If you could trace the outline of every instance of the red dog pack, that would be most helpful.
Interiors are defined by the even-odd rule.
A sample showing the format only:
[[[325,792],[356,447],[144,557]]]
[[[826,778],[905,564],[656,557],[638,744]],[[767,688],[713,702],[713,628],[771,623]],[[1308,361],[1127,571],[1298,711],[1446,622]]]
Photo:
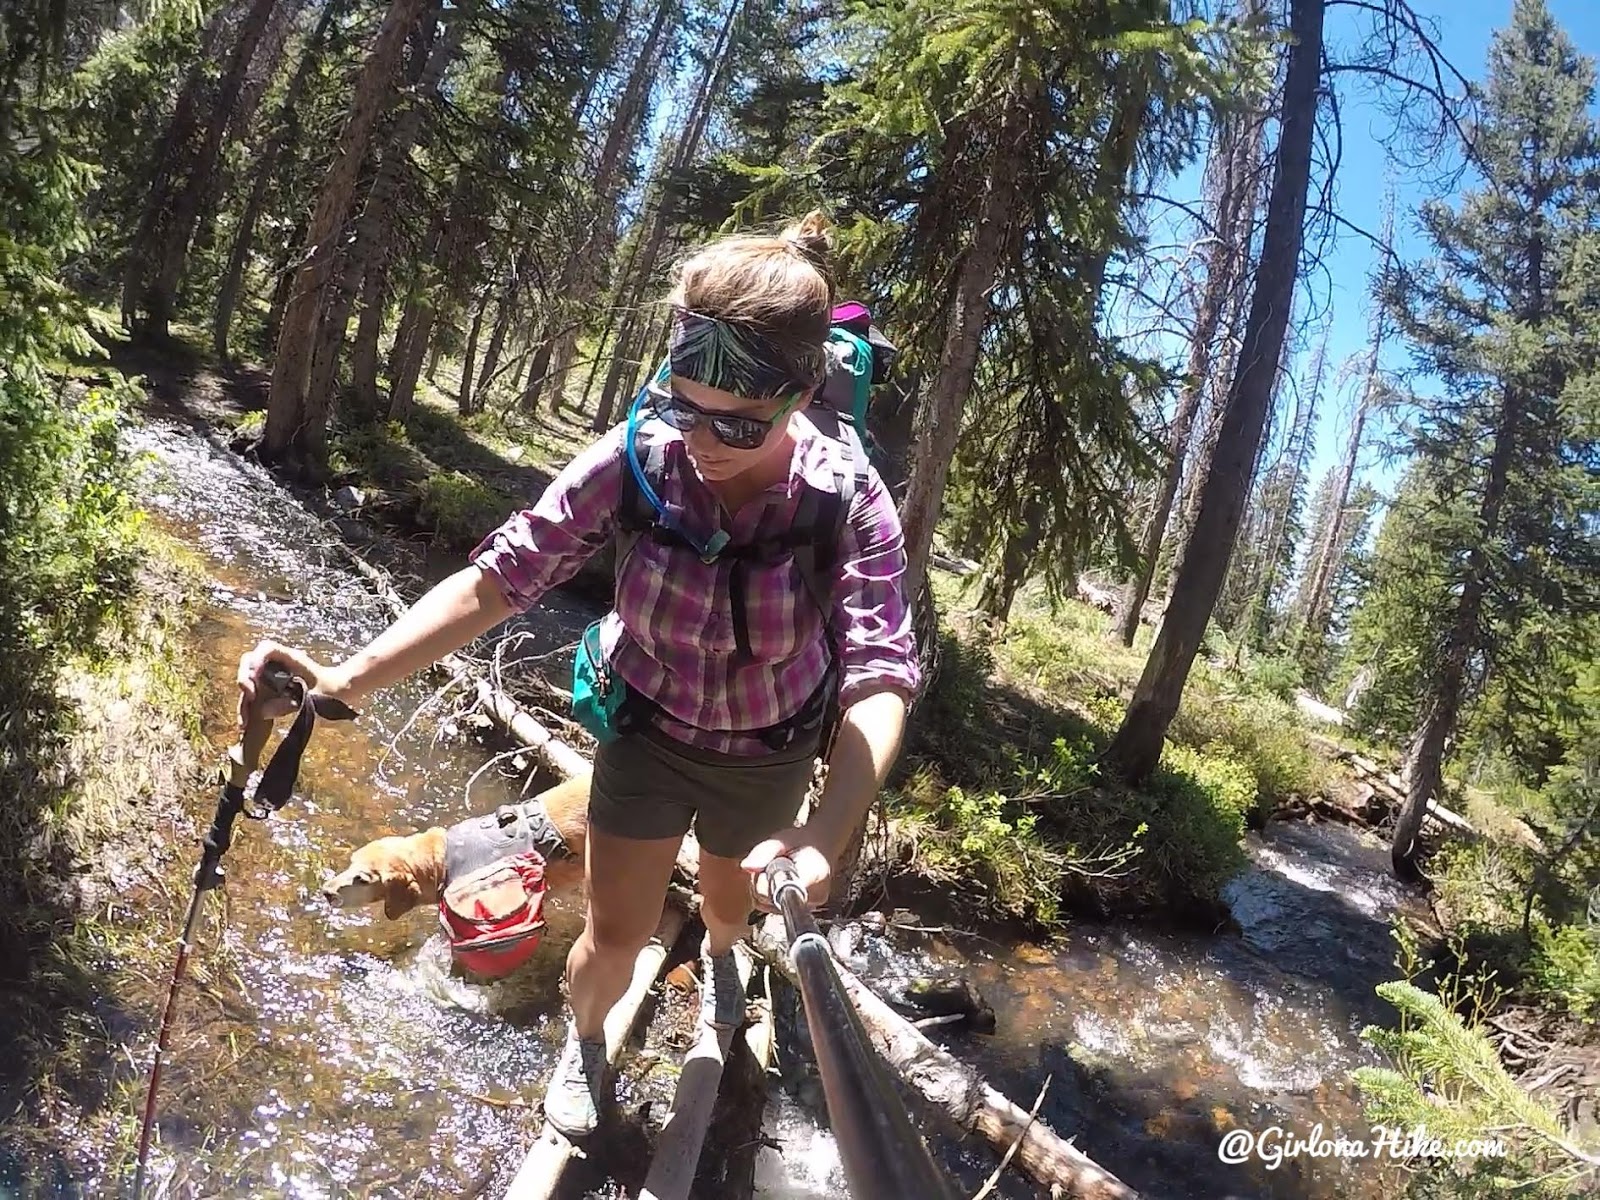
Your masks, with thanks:
[[[501,978],[526,961],[535,951],[546,923],[541,916],[546,891],[544,858],[532,851],[507,857],[453,881],[446,887],[440,902],[440,923],[450,942],[453,959],[464,969],[483,978]]]

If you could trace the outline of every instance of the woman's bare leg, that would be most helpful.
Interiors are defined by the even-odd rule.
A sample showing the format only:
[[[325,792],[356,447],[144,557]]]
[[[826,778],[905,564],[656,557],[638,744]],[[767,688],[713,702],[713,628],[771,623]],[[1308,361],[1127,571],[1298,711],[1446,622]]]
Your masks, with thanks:
[[[588,910],[585,928],[569,952],[566,973],[575,1026],[580,1039],[602,1038],[605,1016],[627,988],[638,951],[644,946],[656,929],[681,838],[634,840],[609,834],[590,825],[586,847],[586,876],[588,883]]]

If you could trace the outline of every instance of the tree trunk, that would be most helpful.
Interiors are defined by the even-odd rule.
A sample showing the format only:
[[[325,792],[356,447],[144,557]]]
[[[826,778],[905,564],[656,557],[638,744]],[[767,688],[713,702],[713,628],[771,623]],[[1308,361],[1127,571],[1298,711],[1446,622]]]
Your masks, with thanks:
[[[531,266],[531,243],[525,243],[514,264],[500,297],[496,319],[476,385],[477,407],[481,410],[486,401],[488,391],[496,377],[505,345],[515,314],[522,280]]]
[[[261,449],[268,458],[322,455],[326,423],[326,399],[309,397],[310,365],[308,350],[325,305],[338,238],[353,200],[356,183],[374,126],[392,94],[396,66],[408,32],[417,21],[427,0],[392,0],[357,81],[352,106],[310,223],[306,246],[286,304],[274,362],[269,409]]]
[[[475,308],[466,343],[461,372],[461,381],[457,396],[458,412],[463,416],[470,416],[475,412],[472,389],[478,342],[490,299],[487,289]]]
[[[1214,238],[1207,247],[1207,290],[1211,289],[1213,268],[1218,282],[1214,309],[1208,315],[1210,328],[1204,372],[1198,377],[1195,415],[1206,413],[1199,445],[1189,453],[1190,472],[1178,464],[1176,484],[1183,488],[1170,546],[1164,549],[1173,574],[1180,568],[1197,512],[1198,499],[1208,464],[1216,448],[1227,385],[1237,367],[1256,218],[1264,199],[1261,190],[1266,114],[1253,108],[1230,122],[1223,136],[1225,148],[1214,177],[1207,178],[1216,223]],[[1155,540],[1157,554],[1150,569],[1154,574],[1161,564],[1163,531]],[[1259,15],[1261,0],[1248,0],[1246,15]]]
[[[338,380],[338,367],[344,351],[346,333],[358,282],[352,265],[346,260],[336,266],[336,283],[330,288],[327,310],[318,327],[312,354],[309,394],[320,404],[325,418],[333,416]]]
[[[708,124],[720,81],[730,58],[733,26],[743,6],[743,0],[732,0],[720,29],[712,54],[708,60],[686,123],[684,136],[680,139],[659,189],[659,198],[633,283],[628,308],[636,308],[647,293],[669,225],[669,215],[679,193],[681,172],[695,161],[701,139]],[[621,377],[626,367],[626,360],[618,356],[610,370],[597,412],[596,422],[602,429],[615,409]]]
[[[1515,435],[1520,417],[1520,396],[1515,386],[1505,388],[1502,398],[1484,492],[1479,511],[1477,541],[1466,556],[1465,572],[1455,614],[1436,669],[1428,677],[1421,722],[1410,747],[1405,772],[1406,798],[1396,815],[1391,851],[1394,870],[1403,878],[1417,878],[1417,839],[1430,802],[1436,799],[1442,783],[1442,768],[1446,744],[1455,733],[1465,686],[1468,660],[1479,644],[1482,603],[1488,586],[1489,562],[1485,547],[1498,535],[1511,462],[1515,452]]]
[[[1315,552],[1316,571],[1307,586],[1300,640],[1302,653],[1314,638],[1320,638],[1325,631],[1328,597],[1332,582],[1336,575],[1345,522],[1345,512],[1357,465],[1368,409],[1369,389],[1357,407],[1345,453],[1332,497],[1322,540]]]
[[[447,15],[444,33],[435,40],[412,90],[410,100],[394,120],[383,143],[382,159],[364,205],[351,252],[353,265],[366,279],[352,372],[361,404],[378,409],[377,365],[383,313],[387,298],[390,249],[397,217],[397,198],[429,104],[438,98],[444,73],[459,51],[472,7],[472,0],[464,0]]]
[[[1246,635],[1255,649],[1263,649],[1268,642],[1273,594],[1286,582],[1292,563],[1292,545],[1286,545],[1290,520],[1297,506],[1296,496],[1302,492],[1313,451],[1316,415],[1326,372],[1329,329],[1325,328],[1312,362],[1309,393],[1303,408],[1297,411],[1282,461],[1286,477],[1281,480],[1282,496],[1278,511],[1272,515],[1264,560],[1265,567],[1246,628]],[[1291,561],[1286,564],[1283,559],[1286,548],[1290,551]]]
[[[1115,115],[1101,146],[1096,173],[1096,191],[1107,200],[1107,211],[1116,215],[1091,238],[1098,237],[1098,245],[1085,260],[1079,275],[1089,310],[1098,312],[1115,235],[1135,163],[1149,99],[1148,81],[1142,72],[1118,72],[1112,87],[1117,98]],[[1014,523],[1005,523],[1000,569],[985,576],[978,607],[993,623],[1007,622],[1016,597],[1031,572],[1040,568],[1038,553],[1052,522],[1051,498],[1061,474],[1054,464],[1053,448],[1040,462],[1043,447],[1030,454],[1021,471],[1026,483],[1020,511]],[[1076,576],[1076,563],[1057,563],[1062,573]]]
[[[436,311],[424,288],[415,288],[412,292],[398,329],[391,359],[391,385],[388,415],[391,421],[404,421],[410,413],[432,330]]]
[[[383,312],[387,299],[387,264],[379,261],[370,261],[361,280],[362,292],[357,329],[351,353],[352,389],[355,409],[362,415],[374,415],[378,412],[380,391],[378,381]]]
[[[230,14],[229,5],[222,5],[216,9],[204,27],[194,66],[190,70],[175,103],[173,113],[154,155],[154,164],[146,197],[127,252],[121,298],[121,318],[123,326],[131,331],[135,328],[144,280],[169,200],[171,183],[183,168],[183,160],[199,119],[199,102],[206,78],[206,67],[212,60]]]
[[[283,250],[275,261],[269,277],[273,280],[273,290],[263,331],[263,346],[276,347],[295,274],[294,268],[295,248],[303,243],[309,228],[310,213],[302,212],[297,219]]]
[[[1166,615],[1122,725],[1105,753],[1108,760],[1130,783],[1142,783],[1155,767],[1220,588],[1237,531],[1272,392],[1293,299],[1303,234],[1323,41],[1324,0],[1292,0],[1291,31],[1295,40],[1288,53],[1277,154],[1265,233],[1240,362],[1234,375],[1220,428],[1219,445],[1204,484],[1190,545],[1171,590]]]
[[[225,133],[232,118],[254,55],[279,0],[253,0],[241,23],[211,105],[201,142],[180,189],[168,200],[154,278],[134,305],[148,313],[147,332],[161,339],[167,336],[177,297],[203,200],[212,193]]]
[[[662,38],[678,8],[678,0],[662,0],[614,111],[594,176],[595,214],[563,266],[554,297],[557,314],[569,314],[560,321],[561,332],[554,336],[554,345],[533,377],[541,390],[547,385],[555,398],[553,406],[558,411],[565,396],[567,376],[576,352],[585,314],[600,284],[603,258],[612,251],[625,176],[620,167],[631,158],[647,117],[651,89],[660,75]],[[525,397],[525,404],[531,408],[538,395]]]
[[[255,163],[251,190],[234,234],[232,250],[220,284],[213,319],[213,347],[218,357],[226,362],[229,358],[229,334],[257,224],[266,202],[279,159],[285,148],[298,140],[299,127],[297,109],[314,67],[319,60],[331,26],[344,5],[346,0],[328,0],[302,51],[295,73],[287,87],[273,123],[273,129]]]
[[[995,283],[1017,200],[1018,145],[1025,133],[1026,109],[1015,81],[1000,102],[999,124],[973,240],[959,267],[938,369],[918,413],[908,482],[901,509],[907,559],[903,588],[908,596],[918,594],[925,577],[950,466],[957,443],[964,405],[976,371],[982,335],[989,316],[989,293]]]

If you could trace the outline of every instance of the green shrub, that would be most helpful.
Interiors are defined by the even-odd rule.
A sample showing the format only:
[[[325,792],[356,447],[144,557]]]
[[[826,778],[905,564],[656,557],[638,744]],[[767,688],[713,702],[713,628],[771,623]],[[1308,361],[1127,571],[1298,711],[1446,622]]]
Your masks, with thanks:
[[[252,439],[260,437],[264,432],[267,414],[265,410],[254,410],[243,414],[233,423],[234,432],[242,437]]]
[[[1533,944],[1528,981],[1542,996],[1586,1023],[1600,1022],[1600,929],[1570,924],[1553,928],[1541,919],[1532,925]]]
[[[932,772],[922,771],[912,776],[890,800],[899,832],[914,847],[915,870],[925,878],[980,901],[995,915],[1023,919],[1048,927],[1058,920],[1065,855],[1047,844],[1038,830],[1038,818],[1025,804],[997,792],[983,792],[943,786]]]
[[[516,504],[508,497],[477,479],[457,471],[432,474],[421,487],[419,520],[431,528],[450,546],[474,547],[484,536],[500,524]]]
[[[950,788],[932,771],[917,772],[891,799],[891,811],[916,848],[912,867],[923,875],[981,898],[1004,914],[1046,924],[1054,922],[1063,892],[1084,894],[1103,910],[1133,910],[1161,904],[1177,911],[1215,904],[1222,885],[1244,865],[1239,843],[1256,787],[1248,766],[1220,750],[1209,754],[1169,744],[1161,768],[1145,790],[1131,791],[1104,780],[1091,742],[1059,739],[1043,762],[1017,770],[1002,788]]]
[[[1289,702],[1293,701],[1295,693],[1303,684],[1303,671],[1299,663],[1291,656],[1259,656],[1251,659],[1246,674],[1247,681],[1253,689]]]
[[[1149,833],[1145,839],[1142,870],[1171,902],[1179,905],[1189,900],[1216,901],[1222,885],[1245,864],[1240,842],[1245,833],[1245,816],[1254,803],[1255,781],[1249,767],[1220,747],[1204,752],[1168,742],[1159,767],[1137,797],[1153,803],[1148,812]]]
[[[1223,745],[1253,772],[1257,785],[1256,810],[1263,816],[1275,800],[1294,794],[1309,796],[1325,791],[1331,777],[1331,765],[1307,742],[1305,729],[1293,705],[1273,697],[1258,695],[1233,695],[1211,689],[1203,680],[1192,684],[1169,733],[1175,741],[1202,748]]]
[[[410,442],[405,426],[397,422],[385,422],[337,430],[329,439],[328,458],[330,470],[337,476],[355,476],[361,481],[398,489],[425,482],[429,475],[425,459]]]

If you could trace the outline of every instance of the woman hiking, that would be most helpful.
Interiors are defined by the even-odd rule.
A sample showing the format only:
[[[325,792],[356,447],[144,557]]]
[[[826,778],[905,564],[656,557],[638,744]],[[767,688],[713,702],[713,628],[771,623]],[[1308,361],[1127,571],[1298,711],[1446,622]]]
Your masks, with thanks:
[[[681,839],[693,824],[699,837],[704,1019],[718,1029],[737,1026],[745,1009],[731,948],[747,931],[760,870],[779,853],[792,857],[813,906],[826,900],[834,863],[872,802],[899,748],[909,700],[919,681],[899,516],[877,472],[806,410],[826,377],[833,297],[825,222],[816,212],[778,236],[738,236],[709,244],[682,265],[673,294],[669,358],[622,424],[575,457],[532,508],[513,515],[472,553],[470,565],[437,585],[375,640],[339,665],[322,665],[299,651],[265,641],[240,659],[241,714],[266,662],[281,662],[321,692],[352,704],[461,648],[570,577],[616,533],[618,558],[615,607],[584,639],[598,696],[590,710],[601,721],[589,806],[586,925],[567,957],[570,1033],[545,1101],[546,1119],[570,1138],[592,1133],[609,1086],[602,1021],[627,986],[635,956],[656,928]],[[806,824],[794,825],[819,753],[829,754],[824,795]],[[648,531],[627,533],[618,513],[643,494],[660,518]],[[832,534],[818,516],[831,496],[838,521]]]

